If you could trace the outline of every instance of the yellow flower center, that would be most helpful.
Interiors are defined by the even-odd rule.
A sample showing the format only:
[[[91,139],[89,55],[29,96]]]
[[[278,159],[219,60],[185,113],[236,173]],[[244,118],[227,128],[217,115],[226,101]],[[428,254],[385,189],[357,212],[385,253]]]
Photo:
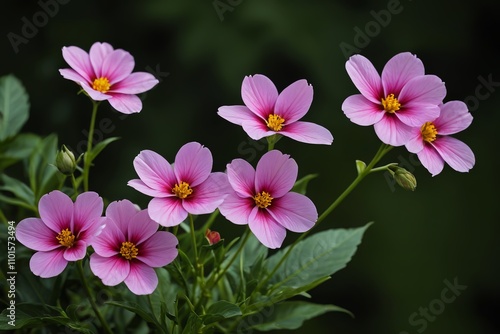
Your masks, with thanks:
[[[429,143],[435,141],[437,136],[438,132],[435,126],[432,122],[427,122],[421,126],[421,132],[423,140]]]
[[[101,78],[96,78],[93,82],[92,88],[102,93],[107,93],[105,92],[109,91],[111,85],[110,84],[109,80],[105,77],[99,77]]]
[[[192,189],[187,182],[180,182],[179,184],[175,184],[175,185],[172,189],[172,193],[174,193],[178,198],[183,199],[184,199],[193,193],[193,191]]]
[[[260,208],[266,208],[271,205],[271,203],[273,199],[269,193],[265,191],[262,191],[253,197],[254,200],[256,205]]]
[[[129,241],[125,241],[127,242],[122,242],[122,245],[120,249],[120,253],[125,259],[130,260],[137,257],[138,253],[138,249],[136,248],[135,244]]]
[[[274,131],[280,131],[282,128],[285,121],[285,119],[275,114],[270,114],[266,123],[269,129],[273,130]]]
[[[392,114],[399,110],[400,110],[401,105],[398,100],[399,99],[395,98],[394,94],[390,94],[384,99],[383,97],[381,100],[383,106],[385,111]]]
[[[64,246],[68,248],[72,247],[74,244],[75,237],[71,231],[67,228],[66,228],[59,233],[56,238],[62,246]]]

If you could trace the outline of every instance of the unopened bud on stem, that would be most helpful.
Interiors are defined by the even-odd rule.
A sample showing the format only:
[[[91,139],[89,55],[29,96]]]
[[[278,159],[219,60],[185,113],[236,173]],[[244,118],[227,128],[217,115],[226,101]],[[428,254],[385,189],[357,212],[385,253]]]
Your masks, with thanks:
[[[416,189],[417,183],[415,176],[407,170],[401,167],[397,166],[390,166],[389,170],[393,176],[395,181],[399,185],[404,189],[413,191]]]
[[[55,164],[59,171],[63,174],[68,176],[73,174],[77,166],[74,154],[64,145],[63,145],[60,151],[58,151]]]

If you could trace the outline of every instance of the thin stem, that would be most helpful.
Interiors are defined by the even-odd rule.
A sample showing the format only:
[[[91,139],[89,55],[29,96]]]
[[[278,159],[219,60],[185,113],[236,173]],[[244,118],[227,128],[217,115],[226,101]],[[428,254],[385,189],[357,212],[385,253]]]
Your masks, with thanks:
[[[204,227],[204,231],[205,231],[211,227],[211,226],[214,222],[219,213],[219,209],[216,209],[209,217],[205,223]]]
[[[72,199],[75,199],[78,194],[78,188],[74,174],[71,174],[71,180],[74,191],[73,197],[75,197]]]
[[[194,226],[194,221],[193,217],[190,213],[189,215],[190,225],[190,232],[192,240],[193,249],[195,257],[194,272],[194,278],[193,285],[192,298],[194,299],[196,295],[196,291],[198,279],[199,269],[200,265],[199,262],[199,258],[197,244],[196,236]]]
[[[89,175],[90,167],[92,162],[91,155],[93,141],[93,137],[94,131],[97,112],[98,107],[100,102],[92,101],[93,106],[90,125],[89,130],[87,146],[87,150],[84,156],[84,164],[83,175],[84,191],[89,191]]]

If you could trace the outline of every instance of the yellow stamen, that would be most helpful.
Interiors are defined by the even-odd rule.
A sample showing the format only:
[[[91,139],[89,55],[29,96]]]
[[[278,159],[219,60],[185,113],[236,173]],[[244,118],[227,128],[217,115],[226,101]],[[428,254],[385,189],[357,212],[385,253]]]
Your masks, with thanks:
[[[174,193],[178,198],[183,199],[184,199],[193,193],[193,191],[192,189],[187,182],[180,182],[180,184],[175,184],[175,185],[172,189],[172,193]]]
[[[427,122],[421,126],[421,132],[423,140],[429,143],[435,141],[437,136],[438,132],[435,126],[432,122]]]
[[[271,205],[271,203],[273,199],[269,193],[265,191],[262,191],[253,197],[254,200],[256,205],[260,208],[266,208]]]
[[[105,77],[99,77],[101,78],[96,78],[93,82],[92,88],[102,93],[107,93],[105,92],[109,91],[111,85],[110,84],[109,80]]]
[[[389,94],[386,99],[382,98],[381,101],[385,111],[392,114],[399,110],[400,110],[401,105],[398,100],[399,99],[395,98],[394,94]]]
[[[280,131],[282,128],[285,121],[285,119],[275,114],[271,114],[268,116],[268,120],[266,123],[269,129],[273,130],[274,131]]]
[[[125,241],[127,242],[122,242],[122,245],[120,249],[120,253],[125,259],[130,260],[137,257],[138,253],[138,250],[133,243],[129,241]]]
[[[75,237],[71,231],[67,228],[66,228],[59,233],[56,238],[62,246],[68,247],[69,248],[73,246],[74,244]]]

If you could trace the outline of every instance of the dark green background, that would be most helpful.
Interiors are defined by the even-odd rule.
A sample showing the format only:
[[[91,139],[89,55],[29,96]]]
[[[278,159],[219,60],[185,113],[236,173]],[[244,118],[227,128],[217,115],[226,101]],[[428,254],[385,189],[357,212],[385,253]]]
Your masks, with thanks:
[[[260,73],[272,78],[280,91],[295,80],[305,78],[313,85],[315,94],[313,104],[305,119],[326,126],[336,138],[332,146],[313,146],[284,139],[276,146],[298,161],[300,176],[319,172],[319,177],[311,182],[309,195],[321,213],[355,177],[354,159],[369,161],[380,145],[372,127],[360,127],[350,122],[339,109],[346,96],[358,93],[344,70],[346,58],[339,45],[343,42],[355,46],[356,31],[379,27],[359,49],[380,71],[388,59],[401,51],[410,51],[423,60],[427,73],[437,74],[447,84],[447,100],[467,100],[475,120],[469,129],[455,136],[468,144],[476,154],[476,166],[466,175],[447,168],[434,178],[402,147],[394,149],[381,163],[407,161],[419,182],[414,193],[391,187],[382,174],[370,176],[320,227],[357,227],[374,220],[351,263],[330,280],[311,292],[313,302],[337,304],[352,311],[356,317],[330,313],[308,322],[297,333],[416,333],[424,327],[410,325],[408,318],[421,307],[435,306],[448,279],[468,287],[429,324],[424,333],[500,333],[498,316],[500,292],[499,250],[498,138],[500,87],[480,88],[482,78],[500,82],[498,45],[500,8],[495,0],[454,1],[402,0],[382,28],[373,17],[395,1],[292,1],[232,0],[231,10],[219,16],[212,1],[71,1],[59,6],[56,14],[15,52],[7,37],[9,33],[22,34],[23,16],[30,21],[41,8],[36,1],[3,1],[1,13],[0,75],[12,73],[22,80],[30,95],[32,115],[24,129],[43,135],[59,133],[61,143],[75,148],[85,137],[82,131],[88,127],[91,104],[84,96],[76,96],[77,86],[59,76],[58,69],[66,67],[60,48],[72,45],[88,50],[95,41],[106,41],[135,55],[136,71],[151,69],[163,72],[160,84],[143,96],[144,108],[140,114],[123,117],[103,102],[97,119],[108,119],[105,137],[118,136],[123,139],[112,144],[97,160],[91,175],[91,188],[110,200],[128,198],[144,207],[150,199],[125,185],[128,179],[137,178],[131,162],[141,149],[154,149],[171,161],[180,146],[189,141],[198,141],[212,150],[215,170],[221,170],[234,157],[250,158],[264,152],[252,146],[242,129],[225,121],[215,113],[220,105],[242,104],[240,90],[243,76]],[[243,230],[235,225],[218,223],[213,227],[226,236],[238,235]],[[296,237],[290,233],[287,242]]]

